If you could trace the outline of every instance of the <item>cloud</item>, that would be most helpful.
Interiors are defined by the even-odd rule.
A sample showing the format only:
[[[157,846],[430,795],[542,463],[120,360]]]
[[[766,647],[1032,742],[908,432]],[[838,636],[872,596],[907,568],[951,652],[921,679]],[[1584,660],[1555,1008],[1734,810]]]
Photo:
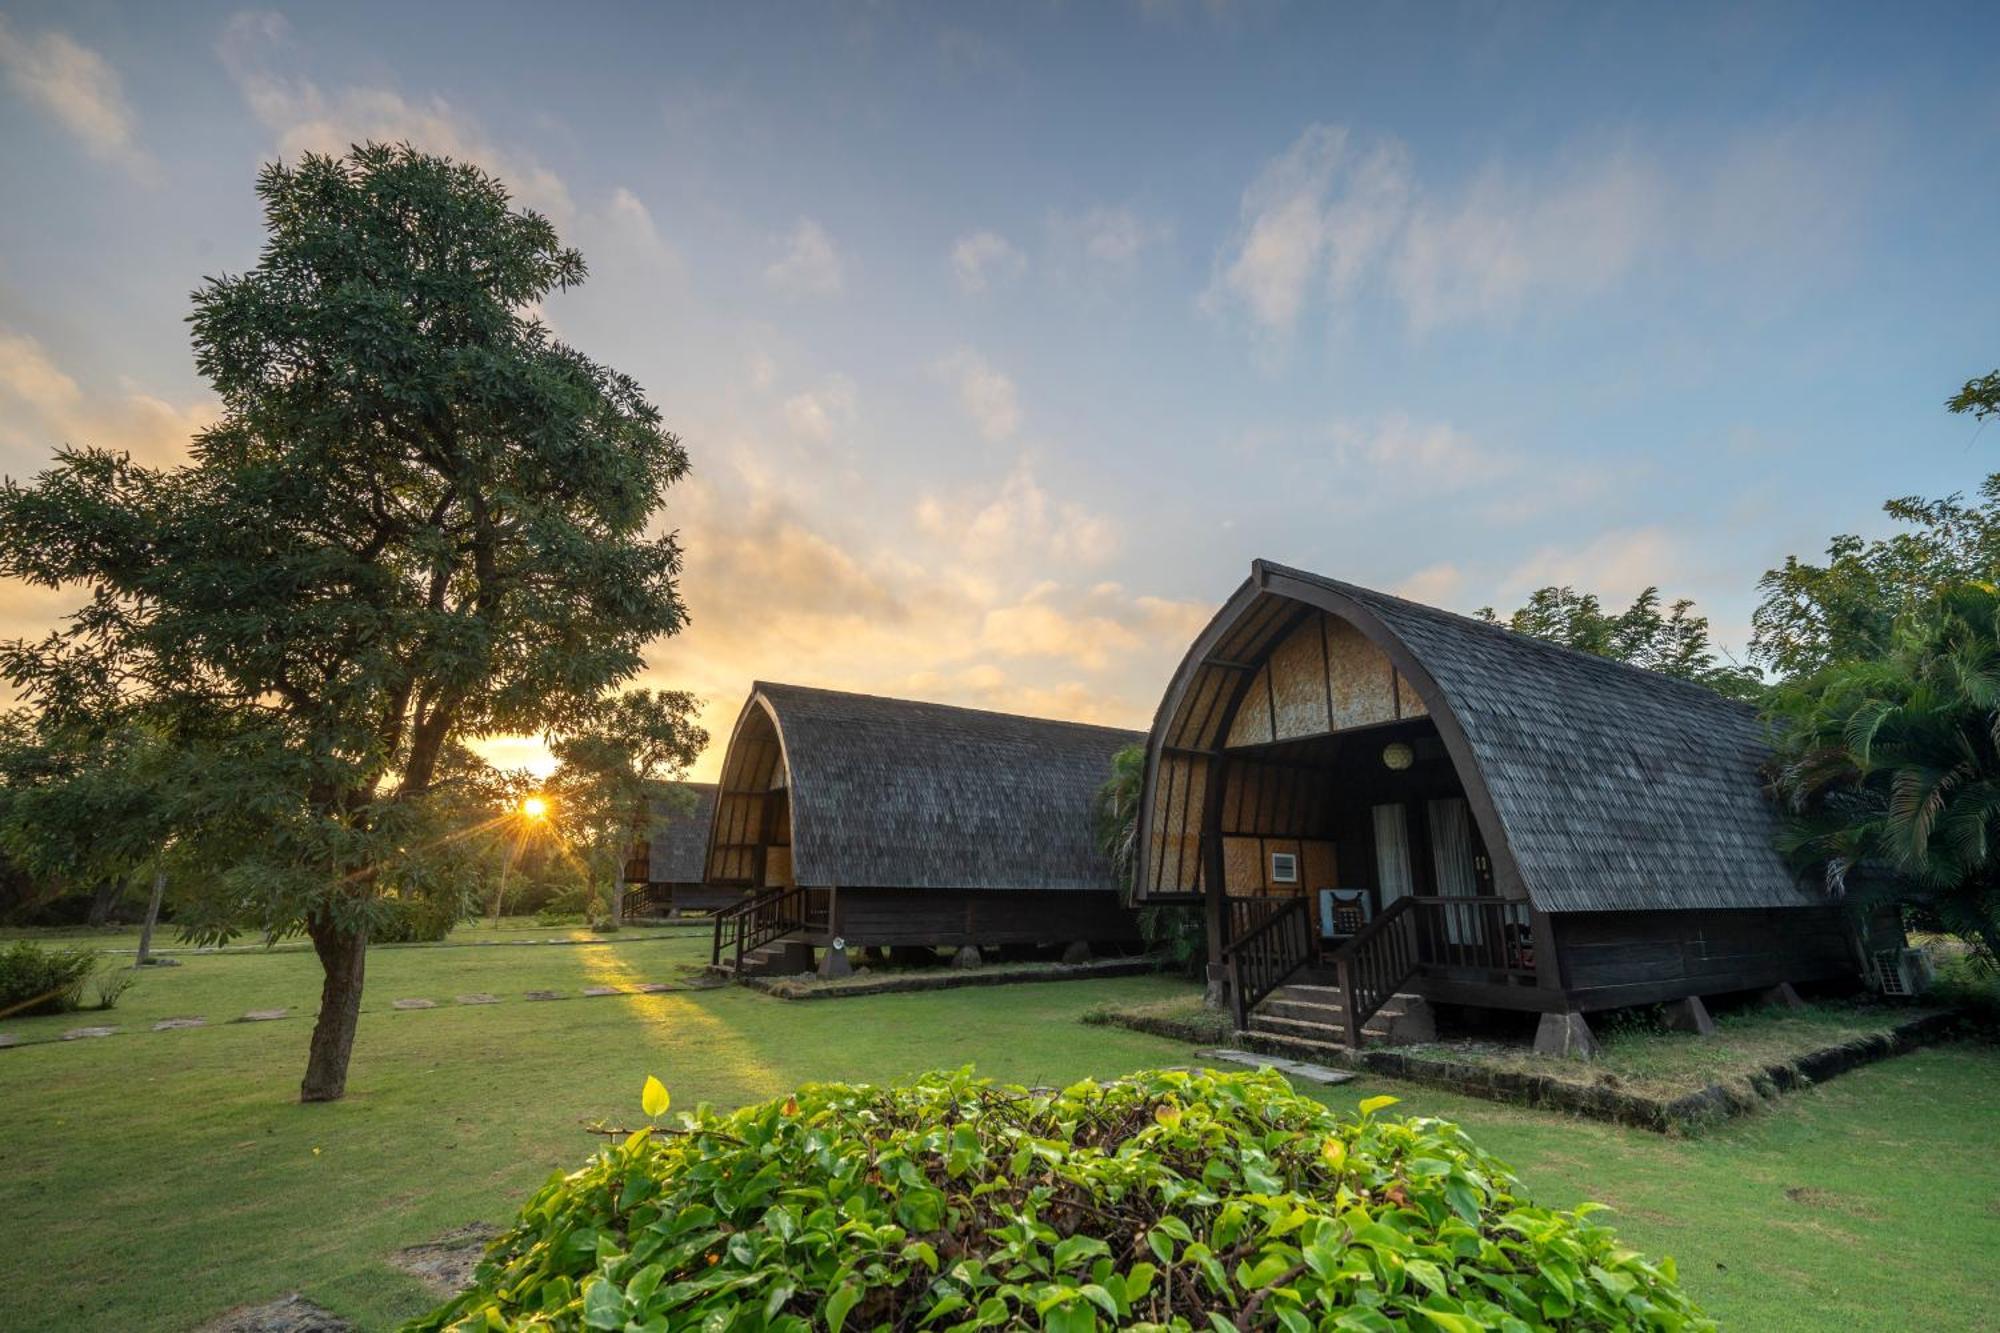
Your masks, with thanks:
[[[986,440],[1000,442],[1012,436],[1020,427],[1021,415],[1015,383],[972,349],[961,349],[937,363],[936,372],[955,386],[961,407]]]
[[[1396,595],[1432,606],[1449,607],[1462,588],[1464,581],[1463,573],[1450,562],[1432,565],[1412,573],[1394,584],[1391,589]]]
[[[1606,531],[1577,546],[1546,545],[1521,560],[1500,580],[1499,590],[1510,599],[1509,606],[1520,603],[1532,590],[1549,585],[1569,585],[1601,596],[1608,602],[1630,599],[1646,587],[1660,585],[1671,595],[1684,595],[1671,585],[1675,571],[1689,567],[1681,540],[1661,526]]]
[[[1026,256],[1003,237],[991,231],[980,231],[962,236],[954,243],[951,254],[952,267],[960,289],[968,294],[983,294],[996,284],[1017,278],[1026,268]]]
[[[276,12],[246,11],[234,15],[224,27],[217,52],[255,117],[276,135],[279,154],[291,158],[307,151],[336,154],[361,141],[408,142],[419,149],[477,164],[502,179],[516,198],[564,225],[575,218],[576,209],[564,179],[529,155],[492,140],[475,118],[438,96],[414,99],[388,87],[354,86],[323,92],[312,80],[281,68],[297,55],[289,21]]]
[[[826,378],[818,388],[794,394],[785,400],[782,410],[787,425],[795,435],[815,443],[828,443],[838,431],[851,423],[855,414],[857,393],[853,381],[844,376],[834,375]]]
[[[995,495],[951,499],[928,495],[918,503],[916,517],[920,531],[954,546],[957,557],[974,562],[1021,563],[1036,556],[1052,557],[1061,564],[1099,565],[1114,553],[1119,543],[1114,522],[1076,502],[1053,500],[1024,461],[1006,478]]]
[[[810,218],[802,218],[788,237],[782,241],[783,253],[764,270],[765,282],[774,289],[796,295],[827,296],[838,294],[844,286],[845,263],[830,237],[819,223]]]
[[[218,410],[214,403],[174,404],[129,382],[121,382],[114,393],[91,393],[63,370],[34,337],[0,327],[0,449],[26,467],[39,468],[58,445],[93,446],[129,452],[137,461],[155,466],[185,461],[192,436],[216,421]]]
[[[16,34],[0,14],[0,65],[13,92],[56,120],[96,158],[141,170],[151,165],[134,141],[136,118],[123,93],[120,75],[102,55],[60,31],[50,30],[31,37]]]
[[[1210,313],[1240,312],[1264,335],[1282,339],[1315,309],[1342,316],[1370,298],[1389,304],[1413,334],[1456,325],[1506,326],[1532,310],[1586,301],[1615,291],[1658,255],[1685,265],[1738,263],[1754,273],[1797,271],[1802,248],[1821,263],[1845,234],[1858,195],[1853,178],[1828,166],[1869,156],[1870,130],[1831,123],[1748,129],[1678,164],[1627,142],[1569,151],[1530,167],[1489,161],[1459,187],[1421,178],[1406,146],[1389,136],[1362,147],[1345,127],[1313,124],[1259,170],[1240,197],[1238,225],[1219,251],[1202,304]]]
[[[1486,483],[1512,469],[1513,459],[1484,445],[1446,421],[1420,422],[1402,413],[1391,413],[1371,423],[1336,422],[1330,430],[1338,463],[1382,476],[1392,475],[1421,481],[1423,485],[1455,488]]]

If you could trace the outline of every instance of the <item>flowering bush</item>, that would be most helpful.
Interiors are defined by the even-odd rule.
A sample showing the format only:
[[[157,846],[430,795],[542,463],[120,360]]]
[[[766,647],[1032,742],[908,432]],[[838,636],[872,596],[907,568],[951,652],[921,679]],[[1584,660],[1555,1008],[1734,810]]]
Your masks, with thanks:
[[[1277,1074],[1155,1072],[1055,1091],[999,1086],[961,1070],[893,1088],[813,1084],[788,1097],[720,1116],[702,1108],[671,1126],[641,1128],[573,1174],[552,1178],[487,1254],[472,1289],[412,1329],[782,1330],[1043,1328],[1068,1333],[1105,1328],[1467,1333],[1473,1330],[1713,1329],[1677,1286],[1671,1262],[1643,1260],[1588,1214],[1540,1209],[1519,1196],[1513,1176],[1448,1122],[1378,1115],[1394,1098],[1374,1098],[1343,1115],[1298,1094]],[[666,1113],[666,1089],[648,1079],[647,1113]]]

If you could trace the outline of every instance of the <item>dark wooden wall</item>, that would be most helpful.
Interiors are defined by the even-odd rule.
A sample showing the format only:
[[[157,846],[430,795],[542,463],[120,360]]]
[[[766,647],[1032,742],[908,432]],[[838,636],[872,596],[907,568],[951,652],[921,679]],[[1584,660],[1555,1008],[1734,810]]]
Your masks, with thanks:
[[[971,944],[1060,943],[1075,941],[1129,942],[1138,938],[1136,915],[1109,892],[841,888],[836,892],[834,930],[850,947],[908,945],[955,947]]]
[[[1682,997],[1770,987],[1782,982],[1826,982],[1859,978],[1862,969],[1849,919],[1840,907],[1818,908],[1558,914],[1552,918],[1565,989],[1574,1008],[1592,1010],[1661,1002]]]

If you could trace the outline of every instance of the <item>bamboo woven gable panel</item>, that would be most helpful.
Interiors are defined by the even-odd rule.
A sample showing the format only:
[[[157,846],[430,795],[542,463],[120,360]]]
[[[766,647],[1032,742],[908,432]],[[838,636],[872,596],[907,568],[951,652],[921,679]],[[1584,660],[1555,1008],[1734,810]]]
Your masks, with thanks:
[[[1115,891],[1111,866],[1096,844],[1094,794],[1109,776],[1112,755],[1127,745],[1144,743],[1142,732],[780,684],[759,683],[753,689],[774,711],[789,771],[794,879],[801,885],[825,886]]]

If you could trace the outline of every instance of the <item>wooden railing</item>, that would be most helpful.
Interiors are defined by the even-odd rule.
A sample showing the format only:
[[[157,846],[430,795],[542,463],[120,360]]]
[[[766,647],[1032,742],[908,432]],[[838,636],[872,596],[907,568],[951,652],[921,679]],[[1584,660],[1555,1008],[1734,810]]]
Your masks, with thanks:
[[[1273,895],[1253,896],[1231,895],[1224,900],[1227,917],[1226,941],[1232,943],[1250,934],[1268,920],[1272,914],[1293,899]]]
[[[718,964],[728,955],[740,972],[743,955],[794,932],[825,928],[827,911],[826,891],[803,888],[776,888],[714,913],[712,964]]]
[[[1277,905],[1262,916],[1261,922],[1229,941],[1226,953],[1235,1022],[1239,1030],[1247,1025],[1249,1010],[1312,959],[1315,947],[1314,932],[1307,898],[1270,899]]]
[[[1487,897],[1402,897],[1332,954],[1342,998],[1342,1020],[1348,1045],[1359,1047],[1363,1025],[1416,974],[1469,977],[1531,983],[1535,978],[1530,907],[1525,901]]]

